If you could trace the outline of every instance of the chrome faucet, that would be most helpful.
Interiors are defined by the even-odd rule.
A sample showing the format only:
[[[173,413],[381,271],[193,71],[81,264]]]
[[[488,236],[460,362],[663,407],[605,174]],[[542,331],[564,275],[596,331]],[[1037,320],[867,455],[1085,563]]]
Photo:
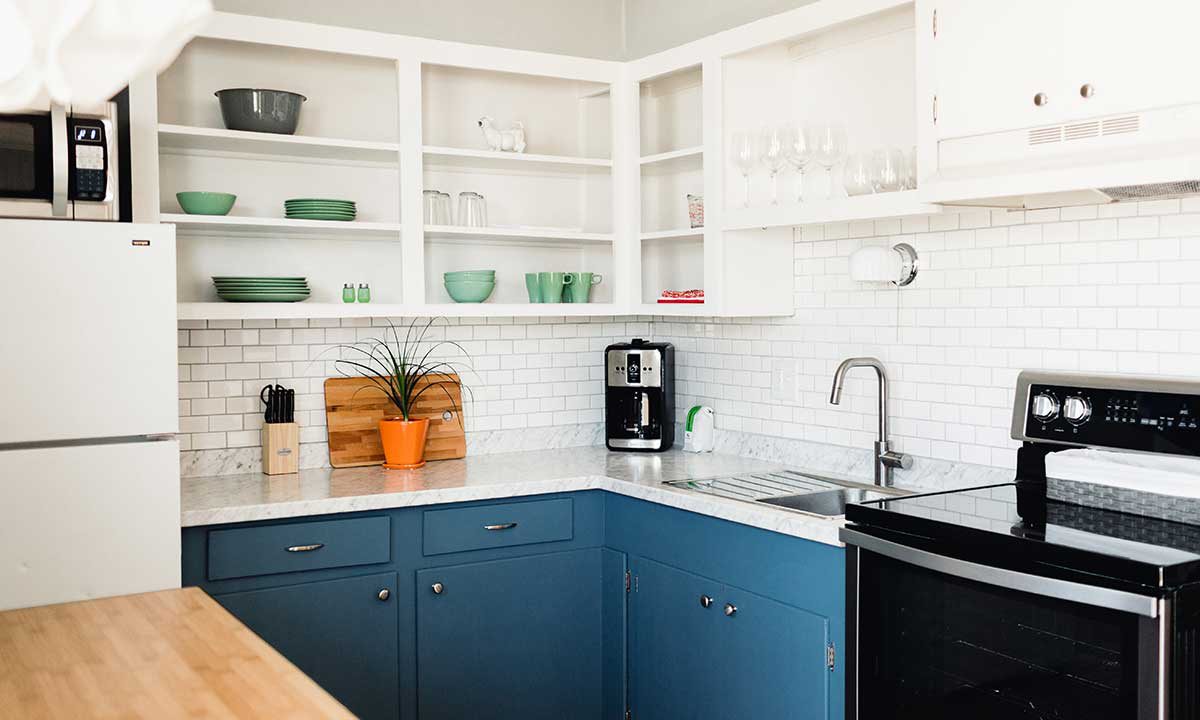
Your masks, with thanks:
[[[844,378],[848,370],[858,367],[869,367],[874,369],[878,378],[878,407],[879,423],[878,438],[874,445],[875,456],[874,479],[876,485],[890,487],[892,483],[892,472],[894,468],[909,469],[912,464],[911,456],[891,451],[888,442],[888,382],[885,368],[881,361],[873,357],[858,357],[847,359],[840,364],[835,372],[830,398],[830,404],[839,405]]]

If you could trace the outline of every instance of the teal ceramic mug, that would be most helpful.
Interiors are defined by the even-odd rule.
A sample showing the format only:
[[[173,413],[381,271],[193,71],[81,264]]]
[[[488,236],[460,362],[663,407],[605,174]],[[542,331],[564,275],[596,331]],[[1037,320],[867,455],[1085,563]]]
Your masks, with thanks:
[[[525,281],[530,303],[542,303],[542,298],[539,281],[539,273],[525,273]]]
[[[572,279],[564,291],[564,302],[579,303],[586,303],[590,301],[590,295],[592,287],[601,283],[603,278],[602,274],[587,272],[573,272],[565,274]]]
[[[563,302],[564,287],[573,282],[574,278],[563,272],[539,272],[538,275],[541,303],[559,303]]]

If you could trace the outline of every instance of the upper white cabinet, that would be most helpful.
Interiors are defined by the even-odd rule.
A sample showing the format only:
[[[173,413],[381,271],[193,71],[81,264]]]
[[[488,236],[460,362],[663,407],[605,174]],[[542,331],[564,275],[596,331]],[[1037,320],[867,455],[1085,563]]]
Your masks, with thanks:
[[[927,202],[1034,207],[1124,199],[1122,187],[1195,180],[1200,141],[1200,84],[1181,80],[1181,74],[1192,62],[1192,35],[1200,20],[1200,3],[1157,0],[1134,3],[1096,2],[1092,0],[1012,0],[1002,3],[943,0],[917,0],[918,133],[920,137],[921,198]],[[1165,184],[1150,192],[1173,192]]]

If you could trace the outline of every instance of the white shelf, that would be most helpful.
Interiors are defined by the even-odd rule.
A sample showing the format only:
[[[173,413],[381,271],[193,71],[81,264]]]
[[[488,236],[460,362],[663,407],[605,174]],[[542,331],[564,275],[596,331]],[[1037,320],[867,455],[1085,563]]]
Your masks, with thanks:
[[[661,304],[657,303],[646,303],[634,307],[634,312],[639,315],[706,317],[716,317],[716,312],[705,303],[694,304],[690,303]]]
[[[640,157],[640,163],[643,172],[648,174],[697,171],[701,170],[703,166],[703,146],[696,146]]]
[[[398,240],[401,230],[401,224],[358,221],[329,221],[239,216],[215,216],[162,213],[159,222],[175,224],[178,229],[199,232],[212,232],[272,235],[286,234],[293,235],[313,235],[328,236],[339,235]]]
[[[676,239],[693,238],[702,239],[704,234],[704,227],[696,227],[698,228],[679,229],[675,229],[642,233],[641,238],[644,241],[650,241],[668,239]]]
[[[917,190],[828,199],[809,199],[800,204],[744,208],[736,207],[726,209],[724,230],[737,230],[888,218],[941,213],[942,209],[938,206],[919,202]]]
[[[573,304],[502,304],[480,303],[407,305],[379,303],[319,303],[308,301],[292,303],[183,302],[177,305],[178,320],[216,320],[249,319],[399,317],[423,317],[434,316],[457,317],[547,317],[614,316],[623,314],[616,305],[601,303]]]
[[[532,169],[553,170],[560,172],[610,172],[613,164],[610,159],[495,151],[434,146],[424,146],[423,151],[426,165],[435,167]]]
[[[571,243],[613,243],[613,235],[605,233],[588,233],[569,230],[541,229],[528,228],[524,229],[488,227],[482,228],[451,226],[425,225],[425,240],[478,239],[483,240],[495,239],[499,240]]]
[[[398,163],[400,149],[398,143],[393,143],[241,131],[169,124],[159,124],[159,148],[166,151],[203,152],[223,152],[270,155],[333,160],[386,162]]]

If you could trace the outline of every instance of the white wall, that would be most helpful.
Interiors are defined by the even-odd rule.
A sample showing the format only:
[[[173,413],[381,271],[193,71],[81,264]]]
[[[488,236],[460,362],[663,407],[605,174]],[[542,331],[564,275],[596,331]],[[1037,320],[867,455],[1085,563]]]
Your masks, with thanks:
[[[214,0],[218,10],[242,14],[271,17],[469,43],[607,59],[619,59],[622,47],[621,0],[352,0],[348,2],[319,2],[312,0]]]
[[[624,59],[632,59],[642,57],[762,18],[809,4],[815,0],[625,0],[625,38]]]
[[[1021,368],[1200,377],[1200,198],[1019,212],[978,212],[804,227],[795,232],[796,317],[766,321],[656,321],[655,339],[677,343],[678,409],[703,402],[715,407],[718,428],[864,449],[871,447],[876,428],[874,374],[854,370],[839,408],[827,403],[834,369],[846,356],[873,355],[885,361],[892,383],[891,432],[900,450],[924,458],[1002,467],[1014,465],[1016,444],[1008,435],[1015,377]],[[907,288],[857,283],[847,277],[847,258],[857,247],[910,242],[920,253],[921,275]]]

